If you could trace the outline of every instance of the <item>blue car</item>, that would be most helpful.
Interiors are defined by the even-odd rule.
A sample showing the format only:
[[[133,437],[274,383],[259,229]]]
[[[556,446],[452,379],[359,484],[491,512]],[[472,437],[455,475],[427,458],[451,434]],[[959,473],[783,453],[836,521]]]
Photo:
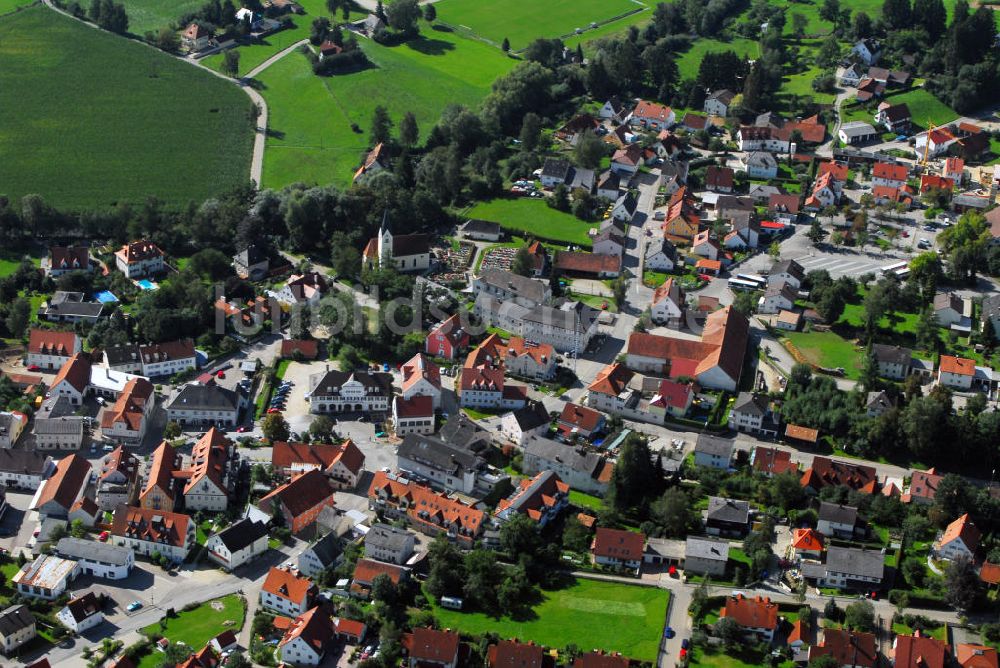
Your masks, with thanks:
[[[131,601],[126,607],[127,612],[133,612],[141,608],[143,604],[139,601]]]
[[[672,627],[667,626],[664,630],[664,635],[667,639],[671,639],[675,637],[675,633]]]
[[[689,649],[690,643],[689,639],[685,638],[684,640],[683,638],[681,645],[682,649],[687,650]]]

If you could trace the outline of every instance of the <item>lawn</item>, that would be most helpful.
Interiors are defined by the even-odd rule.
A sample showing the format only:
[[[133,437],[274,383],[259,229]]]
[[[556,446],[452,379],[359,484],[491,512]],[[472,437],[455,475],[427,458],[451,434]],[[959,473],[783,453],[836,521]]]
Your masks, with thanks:
[[[603,506],[603,501],[601,498],[571,489],[569,493],[569,502],[574,505],[582,509],[590,509],[596,511],[600,511]]]
[[[758,42],[746,39],[738,38],[728,42],[712,39],[698,39],[694,42],[689,50],[679,56],[677,63],[682,79],[696,78],[701,62],[706,54],[731,50],[742,56],[758,57],[759,53]]]
[[[129,31],[138,35],[142,35],[149,31],[157,32],[164,27],[174,27],[183,15],[194,13],[206,4],[207,0],[122,0],[129,19]],[[90,6],[86,3],[81,3],[86,8]]]
[[[893,104],[906,103],[911,113],[914,126],[920,129],[926,128],[929,121],[937,125],[953,122],[959,118],[959,114],[924,89],[916,89],[895,95],[888,95],[885,99]]]
[[[860,377],[860,370],[861,355],[854,345],[837,334],[831,331],[823,332],[815,331],[811,332],[788,332],[784,335],[801,352],[804,357],[814,364],[830,369],[840,367],[845,369],[847,378],[856,379]]]
[[[520,621],[507,618],[496,619],[481,613],[469,613],[434,607],[434,613],[441,628],[451,628],[474,635],[492,632],[503,638],[517,638],[523,641],[532,641],[554,648],[563,648],[571,644],[581,648],[617,651],[628,657],[642,661],[656,662],[669,594],[661,589],[582,579],[578,579],[569,587],[556,591],[543,591],[544,600],[535,607],[531,619]]]
[[[947,642],[947,627],[942,624],[931,628],[923,629],[921,632],[930,637],[943,642]],[[898,635],[912,635],[915,630],[903,623],[892,623],[892,631]]]
[[[166,629],[161,628],[160,623],[153,624],[143,629],[142,633],[147,636],[157,634],[164,636],[172,642],[181,642],[196,651],[205,646],[209,640],[225,630],[231,630],[238,634],[243,625],[245,616],[245,602],[237,595],[233,594],[225,597],[204,603],[192,610],[178,612],[176,617],[166,619]],[[150,668],[157,665],[163,657],[155,652],[143,658],[138,668]]]
[[[277,188],[296,182],[347,185],[368,146],[368,129],[375,105],[385,106],[396,124],[408,110],[416,115],[423,139],[448,104],[476,105],[489,91],[493,81],[516,63],[484,43],[462,38],[452,33],[428,29],[425,24],[424,35],[403,45],[389,48],[363,39],[362,45],[374,66],[363,71],[332,77],[315,77],[304,55],[292,53],[263,72],[259,78],[269,109],[269,131],[262,178],[266,187]],[[352,122],[359,126],[360,132],[352,131]]]
[[[714,668],[755,668],[765,664],[763,657],[748,649],[738,654],[731,654],[718,650],[707,652],[699,646],[695,646],[691,652],[688,665],[693,668],[702,666]],[[788,668],[795,666],[794,662],[787,660],[778,664],[779,668]]]
[[[885,316],[878,322],[878,329],[881,335],[895,340],[901,335],[915,336],[918,315],[914,313],[897,313],[892,314],[892,320]],[[846,304],[843,313],[837,322],[837,326],[845,326],[862,331],[864,325],[864,298],[867,291],[863,288],[859,288],[856,300]],[[905,345],[912,345],[912,341],[907,341]]]
[[[40,193],[48,203],[67,210],[105,207],[118,202],[143,202],[151,196],[174,205],[205,199],[248,181],[252,141],[251,102],[236,86],[155,50],[89,27],[41,6],[0,19],[0,88],[16,105],[0,116],[0,178],[4,193],[15,200],[29,193]],[[73,104],[53,104],[53,100],[72,100]]]
[[[14,11],[20,8],[33,4],[34,0],[0,0],[0,16]]]
[[[647,23],[651,20],[652,13],[647,8],[612,22],[603,24],[597,28],[587,30],[581,34],[572,36],[564,40],[565,45],[571,48],[575,48],[577,44],[582,44],[585,53],[589,53],[588,44],[598,39],[610,37],[616,37],[627,32],[630,26],[634,25],[641,29]]]
[[[29,253],[12,251],[4,249],[0,251],[0,278],[6,277],[14,273],[20,265],[24,258],[28,257],[36,267],[40,266],[40,256],[34,255]]]
[[[540,199],[524,198],[501,198],[476,204],[464,214],[469,217],[499,222],[503,228],[516,232],[530,234],[551,242],[573,244],[590,249],[591,243],[588,231],[597,224],[582,221],[570,214],[553,209]]]
[[[616,17],[642,9],[644,5],[630,0],[551,0],[542,4],[531,0],[495,0],[489,3],[478,0],[443,0],[436,5],[440,20],[457,28],[468,30],[480,37],[498,46],[507,38],[514,51],[522,49],[535,38],[544,37],[552,38],[572,35],[577,28],[587,28],[593,23],[602,23]]]
[[[643,281],[644,285],[654,288],[661,286],[667,279],[670,275],[666,273],[649,270],[643,272]]]

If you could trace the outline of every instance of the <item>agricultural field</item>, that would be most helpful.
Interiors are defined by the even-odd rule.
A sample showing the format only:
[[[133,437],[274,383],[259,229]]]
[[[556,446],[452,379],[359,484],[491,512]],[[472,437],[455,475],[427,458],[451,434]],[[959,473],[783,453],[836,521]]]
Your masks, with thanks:
[[[14,199],[36,192],[58,208],[83,209],[109,206],[119,201],[140,202],[152,195],[171,205],[201,200],[247,181],[253,136],[250,99],[234,85],[155,50],[91,28],[43,7],[35,7],[0,19],[0,86],[7,98],[18,100],[18,113],[0,114],[0,183],[5,194]],[[73,104],[53,104],[53,100],[72,100]]]
[[[555,591],[542,591],[543,600],[535,607],[530,619],[516,620],[506,617],[497,619],[481,613],[464,612],[434,607],[434,614],[441,628],[450,628],[474,635],[492,632],[503,638],[517,638],[523,641],[529,640],[555,648],[563,648],[571,644],[581,648],[615,651],[637,660],[655,662],[662,633],[669,594],[661,589],[582,579],[577,579],[571,586]]]
[[[476,105],[487,93],[494,79],[511,68],[516,62],[488,45],[424,26],[424,35],[403,45],[389,48],[366,40],[361,44],[374,66],[360,72],[330,77],[315,77],[304,55],[293,52],[260,74],[261,91],[269,106],[269,134],[263,169],[263,179],[265,187],[278,188],[294,182],[348,184],[368,144],[368,127],[376,104],[385,106],[395,123],[408,111],[415,113],[423,138],[448,104]],[[352,122],[360,128],[360,133],[352,130]]]
[[[554,38],[572,35],[576,29],[587,29],[594,23],[601,23],[645,7],[645,3],[634,0],[551,0],[545,3],[539,3],[532,0],[497,0],[493,2],[483,2],[479,0],[443,0],[436,5],[440,20],[459,29],[467,29],[476,35],[499,46],[506,37],[513,51],[520,50],[533,40],[540,37]]]
[[[122,0],[129,19],[129,31],[137,35],[143,35],[148,31],[158,32],[165,27],[172,27],[179,21],[182,16],[195,12],[205,4],[208,0]],[[86,8],[89,4],[81,3]]]
[[[499,222],[503,228],[513,231],[534,234],[541,239],[558,243],[573,244],[587,248],[592,245],[587,232],[598,224],[581,221],[570,214],[549,207],[546,202],[540,199],[522,198],[500,198],[489,201],[478,203],[466,212],[468,217]]]
[[[33,4],[34,0],[0,0],[0,16],[14,11],[20,8]]]

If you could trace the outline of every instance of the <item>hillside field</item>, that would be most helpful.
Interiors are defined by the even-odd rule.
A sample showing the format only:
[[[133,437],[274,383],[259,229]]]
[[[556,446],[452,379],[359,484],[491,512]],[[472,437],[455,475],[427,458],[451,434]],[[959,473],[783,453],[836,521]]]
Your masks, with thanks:
[[[184,14],[195,12],[207,2],[207,0],[122,0],[129,18],[129,31],[138,35],[142,35],[148,31],[158,32],[161,28],[173,26]],[[89,3],[81,3],[85,8],[89,7]],[[235,7],[240,8],[238,2]]]
[[[436,6],[440,20],[456,27],[466,29],[499,46],[506,37],[514,51],[520,50],[534,39],[541,37],[551,38],[572,35],[576,29],[588,29],[592,23],[600,23],[636,10],[645,8],[645,4],[634,0],[551,0],[541,3],[534,0],[495,0],[489,3],[478,0],[441,0]]]
[[[0,114],[0,189],[13,199],[35,192],[59,208],[82,209],[111,205],[120,201],[141,202],[151,195],[175,205],[200,200],[248,180],[252,142],[251,101],[236,86],[157,51],[91,28],[41,6],[0,18],[0,89],[7,100],[16,100],[16,113]]]
[[[396,125],[406,112],[412,111],[416,116],[423,141],[447,104],[476,105],[488,92],[493,81],[512,67],[516,62],[484,43],[459,37],[453,33],[434,30],[425,25],[421,37],[396,47],[386,47],[367,40],[360,42],[374,66],[359,72],[329,77],[316,77],[303,54],[291,53],[260,74],[261,92],[269,105],[269,132],[263,170],[263,179],[265,187],[278,188],[294,182],[348,184],[368,144],[368,132],[373,110],[378,105],[385,106]],[[352,130],[351,123],[356,123],[362,131],[358,134]]]

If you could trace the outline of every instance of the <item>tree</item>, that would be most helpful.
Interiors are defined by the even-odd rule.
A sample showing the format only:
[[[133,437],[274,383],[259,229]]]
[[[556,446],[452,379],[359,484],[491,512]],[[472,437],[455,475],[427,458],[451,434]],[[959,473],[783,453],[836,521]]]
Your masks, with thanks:
[[[501,47],[501,48],[504,53],[508,53],[510,50],[510,44],[509,39],[505,37],[502,42]]]
[[[319,415],[314,418],[309,427],[309,431],[314,440],[322,441],[326,441],[330,439],[333,433],[334,425],[332,419],[325,415]]]
[[[574,151],[576,161],[579,166],[588,169],[594,169],[598,167],[602,159],[607,153],[607,145],[594,133],[587,131],[578,136],[577,142]]]
[[[840,662],[831,654],[822,654],[811,659],[808,663],[808,668],[840,668]]]
[[[931,39],[933,45],[944,33],[946,29],[947,13],[942,0],[913,0],[913,26],[923,28]]]
[[[180,42],[177,32],[168,27],[162,27],[157,35],[156,45],[160,49],[169,53],[173,53],[179,50]]]
[[[735,310],[745,316],[750,316],[754,309],[757,303],[757,298],[753,292],[745,291],[741,291],[734,294],[734,300],[732,305]]]
[[[431,22],[435,21],[437,16],[436,11],[434,4],[428,4],[424,6],[423,11],[424,18],[427,22]]]
[[[728,647],[734,647],[742,643],[743,633],[742,629],[738,623],[733,619],[729,617],[723,617],[716,622],[714,630],[716,636]]]
[[[920,557],[907,557],[902,564],[902,573],[906,581],[911,587],[918,588],[923,586],[926,568],[924,559]]]
[[[377,0],[375,13],[378,18],[384,23],[388,23],[388,18],[385,11],[384,5],[382,0]]]
[[[252,664],[243,653],[238,652],[230,655],[227,663],[226,664],[227,668],[251,668]]]
[[[419,137],[419,131],[417,121],[415,115],[411,112],[406,112],[400,121],[399,130],[399,135],[400,143],[406,147],[412,147],[416,145]],[[425,6],[431,10],[434,6],[430,4]]]
[[[535,268],[534,259],[529,250],[527,244],[519,247],[512,261],[511,272],[523,276],[532,276]]]
[[[177,665],[184,662],[193,652],[186,644],[179,642],[170,642],[164,650],[163,660],[159,664],[161,668],[173,668]]]
[[[781,248],[780,243],[776,240],[769,245],[768,250],[768,254],[774,262],[778,262],[780,260],[781,252]]]
[[[842,617],[842,612],[836,602],[835,598],[831,596],[824,607],[824,617],[829,620],[839,623]]]
[[[874,608],[871,602],[866,600],[862,600],[849,604],[845,610],[845,625],[851,629],[866,632],[872,632],[875,624],[875,613]]]
[[[653,459],[646,440],[634,434],[628,437],[622,447],[609,484],[608,496],[614,509],[620,512],[626,512],[638,509],[642,514],[651,501],[659,496],[663,491],[663,475],[651,465]]]
[[[650,519],[661,531],[663,536],[670,537],[678,537],[686,535],[690,528],[695,524],[696,518],[691,506],[691,501],[686,493],[679,487],[675,486],[670,488],[659,498],[653,502],[650,508]]]
[[[858,11],[854,15],[852,26],[852,32],[855,40],[861,40],[872,36],[874,29],[871,17],[866,13],[862,11]]]
[[[279,413],[272,413],[267,415],[262,422],[261,428],[264,437],[273,442],[278,441],[286,441],[289,437],[289,425],[283,416]]]
[[[909,28],[910,26],[912,12],[910,0],[885,0],[882,9],[882,19],[887,28],[891,30],[904,30]]]
[[[968,559],[960,557],[951,561],[946,565],[944,574],[945,586],[945,601],[951,606],[963,614],[967,614],[975,605],[981,593],[981,582],[976,572],[974,564]]]
[[[591,532],[574,514],[566,522],[564,527],[562,539],[564,548],[571,551],[579,553],[586,553],[589,549],[591,538]]]
[[[527,152],[533,152],[538,146],[542,124],[542,118],[533,112],[528,112],[523,119],[519,137],[521,144],[521,149]]]
[[[390,576],[384,573],[381,573],[372,580],[371,589],[371,593],[372,599],[383,603],[390,607],[394,605],[398,597],[398,591]]]
[[[386,23],[392,28],[403,33],[415,33],[418,29],[418,22],[422,14],[422,12],[418,4],[418,0],[394,0],[389,5],[387,11],[387,19]]]
[[[820,223],[818,219],[814,218],[811,223],[809,232],[807,233],[807,237],[815,244],[820,242],[823,238],[824,234]]]
[[[743,106],[748,109],[754,111],[759,111],[762,107],[764,103],[765,88],[764,75],[762,71],[762,66],[759,61],[752,65],[745,81],[743,89]]]
[[[523,555],[530,557],[536,554],[541,547],[542,543],[537,524],[525,514],[517,514],[510,520],[503,524],[500,530],[500,543],[503,550],[514,559],[518,559]]]
[[[87,532],[87,528],[84,523],[82,519],[74,519],[71,523],[70,528],[70,532],[73,537],[78,538],[83,538]]]
[[[504,573],[502,568],[498,563],[494,552],[485,550],[473,550],[466,554],[464,560],[466,575],[463,590],[463,595],[465,599],[473,602],[481,609],[488,612],[495,612],[498,605],[497,592],[503,580]]]
[[[834,23],[838,21],[840,14],[840,4],[839,0],[824,0],[819,12],[819,15],[821,19]]]
[[[176,421],[172,420],[165,425],[163,436],[165,440],[170,440],[178,438],[182,433],[180,425]]]
[[[627,296],[627,283],[624,278],[619,277],[611,281],[612,298],[619,310],[623,310],[625,308]]]
[[[371,124],[370,139],[370,145],[375,146],[381,143],[389,142],[392,122],[387,109],[381,105],[377,105],[374,110]]]
[[[570,207],[569,194],[569,189],[562,183],[558,183],[553,190],[553,194],[548,200],[548,204],[550,207],[560,211],[569,211]]]
[[[23,337],[30,321],[31,313],[31,306],[29,300],[23,297],[18,297],[9,307],[4,323],[7,330],[10,334],[12,338],[19,338]]]
[[[921,312],[918,317],[915,327],[915,334],[917,345],[922,349],[931,352],[936,351],[940,345],[939,328],[936,314],[931,306],[927,306]]]
[[[805,31],[808,24],[808,18],[804,15],[800,13],[792,13],[792,26],[793,32],[796,36],[801,37],[805,35]]]
[[[460,595],[464,573],[463,558],[457,547],[446,538],[443,534],[439,534],[431,543],[428,552],[428,560],[429,566],[428,577],[425,585],[428,592],[439,600],[442,596]]]

